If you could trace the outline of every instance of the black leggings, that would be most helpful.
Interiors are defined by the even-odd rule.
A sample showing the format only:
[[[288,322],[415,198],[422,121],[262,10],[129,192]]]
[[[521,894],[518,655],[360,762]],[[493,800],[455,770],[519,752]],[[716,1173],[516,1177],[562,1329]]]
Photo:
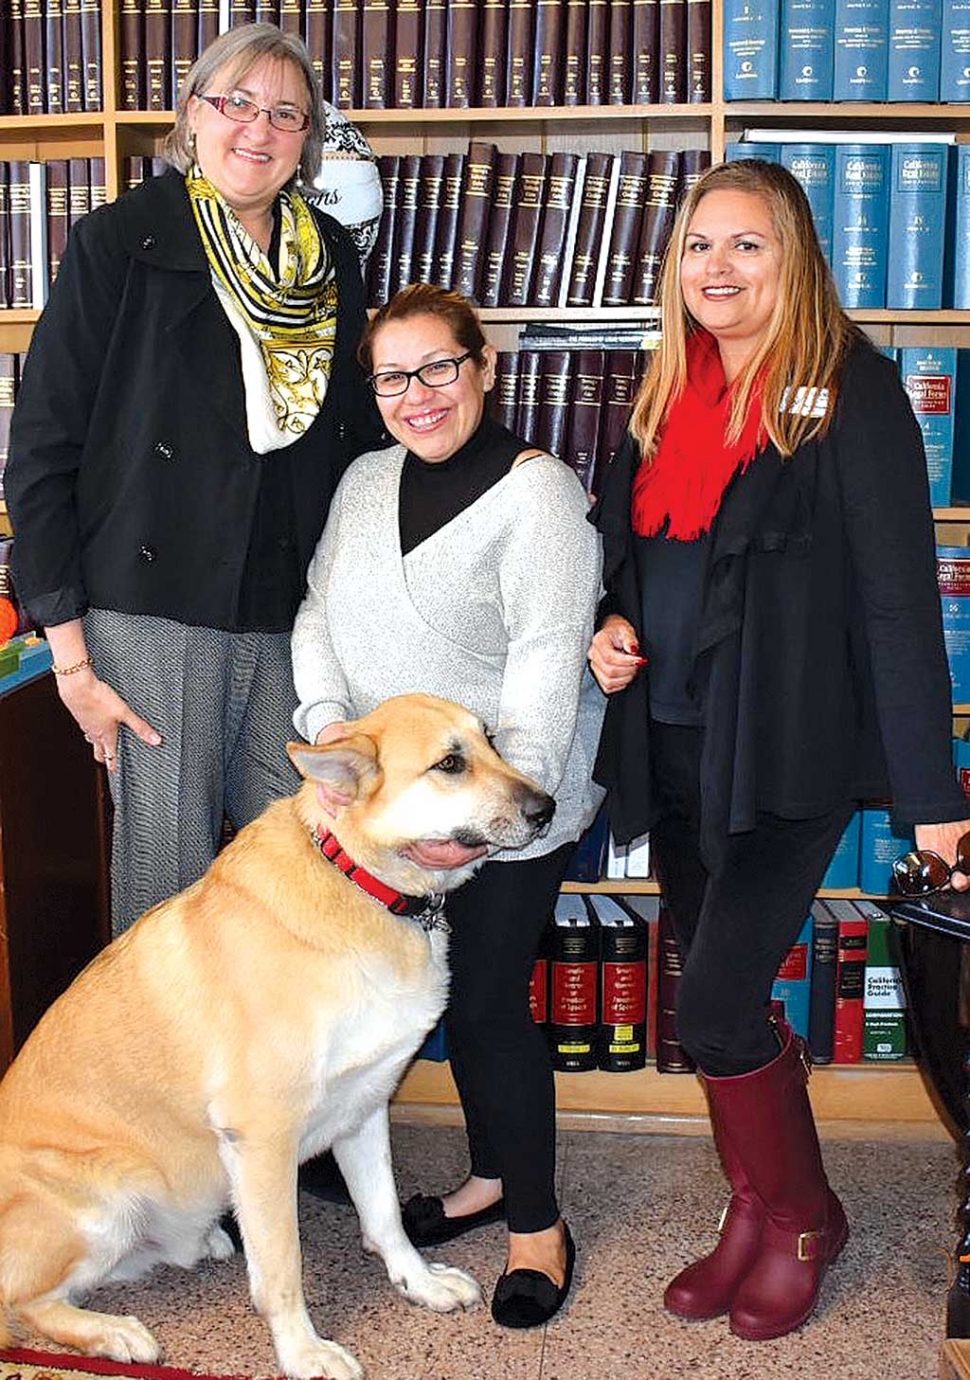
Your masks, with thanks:
[[[554,1189],[555,1155],[555,1088],[546,1038],[531,1016],[528,999],[530,979],[543,931],[548,923],[573,845],[568,844],[543,857],[514,862],[487,862],[474,878],[448,899],[446,912],[453,931],[450,948],[451,994],[446,1020],[450,1060],[465,1118],[473,1175],[502,1179],[510,1230],[532,1233],[553,1226],[560,1216]]]
[[[766,1020],[772,983],[782,959],[797,938],[836,846],[856,806],[849,801],[821,816],[793,820],[766,813],[759,816],[754,830],[730,837],[726,863],[716,876],[709,873],[700,858],[699,839],[701,729],[651,723],[651,771],[655,796],[662,814],[649,835],[655,865],[684,961],[677,1002],[678,1039],[703,1072],[713,1077],[734,1076],[763,1067],[777,1055],[778,1045]]]

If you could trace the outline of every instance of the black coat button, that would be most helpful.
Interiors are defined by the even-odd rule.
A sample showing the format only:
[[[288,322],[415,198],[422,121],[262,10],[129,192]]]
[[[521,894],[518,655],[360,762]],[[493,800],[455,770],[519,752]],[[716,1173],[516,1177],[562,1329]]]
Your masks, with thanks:
[[[156,241],[154,235],[147,235],[142,239],[141,246],[143,250],[151,250],[155,247]]]
[[[139,551],[139,558],[146,563],[151,563],[156,559],[157,551],[151,546],[146,544],[141,547]]]
[[[163,459],[169,460],[173,458],[174,454],[174,449],[169,443],[162,441],[155,442],[154,450],[156,455]]]

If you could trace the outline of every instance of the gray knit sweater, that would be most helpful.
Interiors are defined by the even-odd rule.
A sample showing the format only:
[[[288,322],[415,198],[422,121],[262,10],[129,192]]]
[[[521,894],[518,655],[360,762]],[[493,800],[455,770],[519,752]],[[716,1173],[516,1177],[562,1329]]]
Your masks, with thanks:
[[[598,535],[586,520],[587,500],[576,475],[559,460],[544,454],[520,463],[456,517],[402,558],[399,531],[399,492],[405,447],[398,446],[359,457],[344,475],[308,573],[308,591],[296,619],[293,636],[294,676],[300,703],[293,722],[309,742],[330,722],[363,716],[389,696],[422,690],[466,705],[484,720],[506,760],[541,783],[557,800],[557,812],[548,835],[524,849],[495,855],[509,860],[542,855],[579,836],[603,795],[590,778],[605,702],[585,663],[600,588],[601,554]]]

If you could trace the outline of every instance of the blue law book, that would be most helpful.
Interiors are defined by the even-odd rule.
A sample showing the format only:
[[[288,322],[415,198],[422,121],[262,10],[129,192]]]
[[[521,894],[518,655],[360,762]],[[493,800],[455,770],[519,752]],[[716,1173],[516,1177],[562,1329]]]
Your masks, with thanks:
[[[773,100],[777,97],[779,9],[777,0],[724,0],[723,26],[724,99],[728,101],[757,100]]]
[[[758,143],[743,141],[732,141],[725,144],[725,162],[755,159],[761,159],[771,162],[778,162],[780,153],[781,145],[773,142]]]
[[[951,488],[951,505],[970,503],[970,349],[957,349],[954,410],[955,418],[953,453],[953,470]]]
[[[891,147],[889,210],[889,242],[885,306],[891,309],[938,309],[942,306],[944,246],[946,215],[948,145],[927,143],[894,143]]]
[[[932,507],[948,507],[951,502],[954,450],[956,387],[958,351],[954,347],[916,346],[899,348],[899,365],[901,378],[922,433],[926,458]]]
[[[833,89],[835,0],[780,0],[779,61],[779,80],[778,99],[784,101],[831,101]]]
[[[826,260],[832,263],[832,228],[836,145],[828,143],[806,142],[781,145],[779,160],[801,184],[809,202],[817,235]]]
[[[843,307],[848,308],[885,307],[888,239],[890,149],[888,145],[847,143],[835,145],[835,181],[833,198],[832,270]]]
[[[843,890],[857,887],[859,883],[861,813],[857,810],[850,820],[834,852],[821,884],[822,889]]]
[[[884,808],[866,805],[861,811],[862,819],[860,839],[860,861],[859,880],[861,889],[865,892],[881,896],[889,895],[892,887],[892,864],[899,857],[914,847],[914,835],[912,829],[908,827],[897,830],[893,825],[889,811]]]
[[[947,223],[945,239],[943,306],[961,309],[970,309],[970,145],[960,144],[950,149],[948,175]]]
[[[954,703],[963,704],[970,702],[970,546],[939,546],[937,550],[937,573],[941,599],[944,639],[951,680],[951,692]]]
[[[832,99],[836,101],[856,101],[879,102],[886,100],[888,88],[889,20],[889,0],[835,0],[835,43],[833,89]]]
[[[808,1043],[813,1063],[831,1063],[834,1051],[834,1026],[838,938],[838,921],[823,901],[818,900],[812,905],[813,940],[810,991]]]
[[[962,737],[953,737],[953,757],[958,783],[970,802],[970,741]]]
[[[887,98],[891,102],[938,102],[940,89],[942,0],[890,0],[889,25],[889,44]]]
[[[942,0],[940,92],[939,97],[941,102],[970,102],[970,0]]]
[[[775,1009],[782,1008],[779,1012],[797,1034],[807,1040],[809,1035],[810,995],[812,959],[813,919],[811,912],[806,918],[795,942],[786,955],[773,982],[771,992],[771,1004]]]

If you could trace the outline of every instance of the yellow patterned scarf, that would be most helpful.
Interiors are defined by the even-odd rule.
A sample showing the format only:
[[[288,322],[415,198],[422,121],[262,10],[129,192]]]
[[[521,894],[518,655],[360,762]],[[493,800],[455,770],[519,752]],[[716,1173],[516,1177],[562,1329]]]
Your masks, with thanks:
[[[258,344],[266,371],[276,424],[289,443],[308,429],[323,404],[332,367],[337,326],[337,291],[333,265],[308,204],[297,193],[279,193],[281,226],[278,270],[241,224],[233,211],[196,165],[185,177],[190,201],[210,266]]]

